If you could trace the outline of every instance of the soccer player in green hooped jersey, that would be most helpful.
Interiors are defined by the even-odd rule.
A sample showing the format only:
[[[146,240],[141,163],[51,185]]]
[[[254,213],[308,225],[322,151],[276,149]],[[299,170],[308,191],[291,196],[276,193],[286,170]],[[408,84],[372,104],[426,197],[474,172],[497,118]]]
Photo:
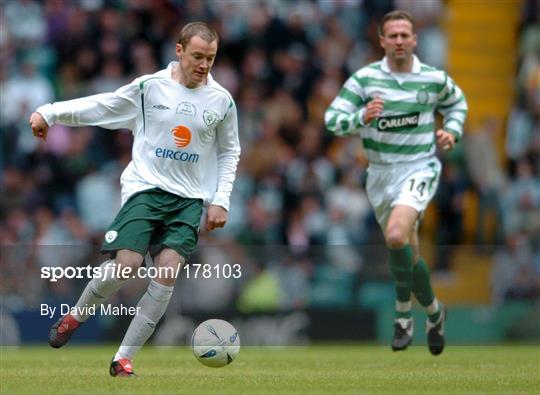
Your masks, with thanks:
[[[171,62],[167,68],[151,75],[142,76],[114,92],[40,106],[30,117],[30,125],[35,136],[45,140],[50,126],[55,123],[73,126],[92,125],[111,129],[126,128],[132,131],[134,138],[131,161],[122,174],[122,208],[106,233],[101,250],[112,254],[112,258],[101,265],[103,277],[91,279],[70,314],[61,317],[52,327],[49,334],[49,344],[57,348],[67,343],[73,333],[106,299],[129,279],[142,264],[147,251],[151,252],[156,267],[174,269],[160,272],[161,277],[151,280],[147,291],[137,305],[137,311],[110,366],[111,376],[134,376],[132,362],[136,353],[149,338],[168,305],[179,269],[196,247],[203,205],[208,206],[206,217],[206,230],[223,227],[227,221],[229,201],[240,153],[236,107],[229,93],[208,74],[216,57],[218,46],[218,35],[212,27],[202,22],[194,22],[185,26],[180,33],[176,47],[177,62]]]
[[[435,155],[437,146],[445,150],[452,149],[461,136],[467,111],[466,100],[461,90],[445,72],[421,63],[413,53],[417,43],[414,20],[407,11],[392,11],[383,17],[379,30],[380,43],[386,53],[384,58],[357,71],[348,79],[325,113],[326,128],[337,136],[360,135],[369,161],[367,184],[367,193],[383,232],[390,257],[390,268],[395,280],[396,294],[396,315],[392,345],[393,350],[405,350],[411,342],[414,325],[411,313],[411,293],[427,311],[426,329],[429,351],[436,356],[444,350],[444,326],[446,318],[446,309],[436,298],[432,289],[428,267],[419,254],[417,227],[422,214],[435,193],[439,180],[441,164]],[[441,113],[444,119],[442,129],[435,131],[435,111]]]

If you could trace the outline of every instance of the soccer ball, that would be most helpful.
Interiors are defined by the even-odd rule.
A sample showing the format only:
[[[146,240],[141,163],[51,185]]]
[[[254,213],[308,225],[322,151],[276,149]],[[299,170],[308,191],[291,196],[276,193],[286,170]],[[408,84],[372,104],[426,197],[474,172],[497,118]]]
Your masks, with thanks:
[[[213,367],[222,367],[232,362],[238,354],[240,349],[240,340],[237,330],[229,323],[223,320],[217,319],[210,319],[200,324],[193,333],[191,343],[193,352],[198,361],[206,366]]]

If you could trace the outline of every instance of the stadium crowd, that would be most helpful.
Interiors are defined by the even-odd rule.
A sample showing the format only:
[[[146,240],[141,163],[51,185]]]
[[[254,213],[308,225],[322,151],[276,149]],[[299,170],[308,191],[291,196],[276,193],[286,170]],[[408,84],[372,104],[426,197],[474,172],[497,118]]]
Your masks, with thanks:
[[[318,303],[325,290],[351,288],[363,276],[390,276],[376,246],[384,246],[363,187],[366,163],[359,138],[336,139],[324,130],[323,113],[347,76],[362,65],[383,57],[375,27],[381,15],[394,8],[410,9],[417,19],[420,40],[417,52],[422,61],[443,69],[446,65],[446,44],[440,21],[445,6],[443,1],[432,1],[426,6],[410,0],[218,2],[188,1],[22,0],[3,3],[0,15],[0,121],[1,149],[0,241],[2,245],[2,301],[13,310],[31,307],[46,300],[73,300],[83,282],[49,283],[39,279],[39,267],[98,264],[97,247],[120,206],[119,176],[131,157],[131,137],[128,131],[107,131],[91,127],[73,129],[55,124],[45,145],[33,138],[27,122],[29,113],[41,104],[114,90],[138,76],[155,72],[172,61],[178,28],[190,20],[205,20],[215,25],[222,41],[212,76],[231,92],[238,106],[242,154],[227,227],[215,233],[201,233],[202,242],[194,262],[241,263],[244,275],[237,281],[214,278],[208,281],[183,281],[177,290],[183,307],[202,310],[227,308],[234,302],[241,309],[286,309]],[[540,295],[540,80],[539,2],[528,1],[525,8],[519,37],[520,59],[516,80],[517,98],[506,127],[506,152],[500,153],[490,137],[500,129],[497,119],[487,119],[481,130],[468,134],[459,150],[442,158],[446,167],[436,199],[438,231],[431,241],[440,245],[463,243],[463,195],[467,190],[476,193],[483,207],[495,213],[498,222],[496,235],[477,234],[475,242],[500,245],[495,254],[494,277],[495,299]],[[444,252],[437,259],[435,269],[452,270]],[[134,290],[145,287],[125,287],[118,297],[132,300]],[[470,158],[486,157],[480,164]],[[346,304],[354,301],[348,294]]]

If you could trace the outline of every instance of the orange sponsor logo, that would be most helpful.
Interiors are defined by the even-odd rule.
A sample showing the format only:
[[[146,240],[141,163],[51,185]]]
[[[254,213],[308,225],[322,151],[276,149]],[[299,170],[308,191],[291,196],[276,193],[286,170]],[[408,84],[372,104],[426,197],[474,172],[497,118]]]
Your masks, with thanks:
[[[180,148],[183,148],[190,144],[192,135],[190,129],[184,126],[179,126],[175,127],[172,131],[172,132],[174,139],[175,145]]]

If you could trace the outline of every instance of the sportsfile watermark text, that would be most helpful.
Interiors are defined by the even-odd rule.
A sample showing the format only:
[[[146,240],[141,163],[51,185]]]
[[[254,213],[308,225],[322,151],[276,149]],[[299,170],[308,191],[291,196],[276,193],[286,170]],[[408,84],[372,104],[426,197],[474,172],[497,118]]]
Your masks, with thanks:
[[[108,278],[148,278],[152,279],[167,278],[177,278],[182,270],[185,274],[186,278],[201,278],[205,279],[216,278],[229,278],[238,279],[242,276],[241,267],[239,264],[232,265],[228,264],[221,265],[199,264],[179,265],[175,268],[171,267],[156,267],[152,266],[148,267],[144,266],[138,268],[135,272],[129,267],[119,265],[114,263],[103,266],[94,266],[74,267],[70,266],[64,267],[56,267],[46,266],[41,268],[40,275],[41,279],[47,279],[51,282],[56,282],[60,279],[81,279],[85,278],[90,279],[98,278],[104,281]]]

